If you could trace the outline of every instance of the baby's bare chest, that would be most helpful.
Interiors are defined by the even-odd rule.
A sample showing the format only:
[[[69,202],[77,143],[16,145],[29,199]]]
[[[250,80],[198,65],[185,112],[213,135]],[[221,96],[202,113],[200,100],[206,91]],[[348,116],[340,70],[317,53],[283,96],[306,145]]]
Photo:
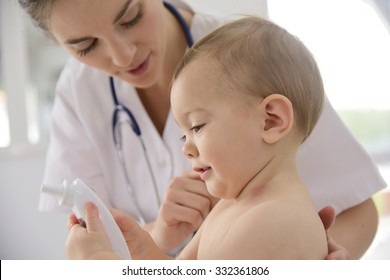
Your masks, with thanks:
[[[235,226],[242,212],[239,208],[231,207],[220,207],[219,209],[215,209],[210,213],[203,226],[202,236],[201,236],[198,249],[198,258],[203,259],[217,258],[223,252],[225,247],[229,245],[231,234],[235,229]]]

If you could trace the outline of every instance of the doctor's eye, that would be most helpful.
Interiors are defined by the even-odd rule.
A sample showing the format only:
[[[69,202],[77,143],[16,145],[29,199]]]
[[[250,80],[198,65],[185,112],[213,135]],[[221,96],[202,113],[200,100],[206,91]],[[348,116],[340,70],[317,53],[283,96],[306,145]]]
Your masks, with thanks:
[[[86,55],[91,51],[97,46],[97,39],[95,39],[87,48],[80,50],[77,51],[77,54],[80,56],[84,56]]]
[[[142,6],[140,5],[139,4],[138,9],[136,15],[129,21],[122,24],[123,27],[128,28],[129,28],[135,25],[142,19],[143,15],[144,15]]]

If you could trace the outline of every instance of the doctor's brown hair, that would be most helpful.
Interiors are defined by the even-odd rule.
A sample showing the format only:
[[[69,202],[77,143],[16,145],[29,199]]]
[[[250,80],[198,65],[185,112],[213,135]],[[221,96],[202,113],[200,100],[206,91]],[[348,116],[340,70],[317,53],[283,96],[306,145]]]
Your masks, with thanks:
[[[33,20],[34,24],[40,28],[50,37],[51,37],[49,22],[50,17],[52,8],[53,5],[56,0],[18,0],[19,4],[24,8],[27,13],[31,18]]]
[[[174,80],[179,76],[183,69],[198,57],[205,56],[209,59],[215,61],[220,68],[222,78],[232,88],[260,98],[264,98],[272,94],[280,94],[286,96],[291,102],[293,107],[295,124],[302,134],[304,140],[309,136],[319,118],[322,110],[325,97],[323,84],[320,72],[314,57],[299,39],[277,25],[267,20],[256,17],[249,16],[224,25],[208,35],[196,44],[188,51],[179,65],[174,76]]]

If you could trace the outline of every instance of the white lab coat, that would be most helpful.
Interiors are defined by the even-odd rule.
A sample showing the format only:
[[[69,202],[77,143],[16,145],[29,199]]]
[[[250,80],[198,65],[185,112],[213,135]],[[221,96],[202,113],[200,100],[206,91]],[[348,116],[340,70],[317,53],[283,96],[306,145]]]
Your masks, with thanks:
[[[115,151],[112,135],[112,126],[113,102],[110,91],[108,77],[105,73],[82,64],[71,58],[64,69],[58,82],[52,116],[50,147],[47,156],[45,175],[43,181],[47,184],[60,184],[64,179],[71,180],[79,178],[93,188],[107,205],[134,213],[134,206],[125,183],[124,176]],[[385,183],[379,174],[377,168],[368,155],[356,141],[327,102],[324,111],[316,128],[300,149],[298,156],[298,167],[318,210],[327,205],[333,205],[338,213],[367,199],[380,189],[385,187]],[[158,196],[162,199],[172,177],[180,174],[185,170],[190,169],[190,165],[181,152],[182,144],[179,140],[182,135],[170,111],[162,138],[157,132],[134,89],[125,82],[115,79],[118,100],[130,109],[139,123],[158,187]],[[158,207],[149,173],[137,139],[129,128],[125,136],[125,149],[128,174],[137,194],[137,198],[147,221],[153,220],[157,216]],[[221,19],[196,13],[190,26],[195,42],[223,23],[225,19]],[[57,201],[45,195],[41,195],[39,209],[47,211],[59,210]]]

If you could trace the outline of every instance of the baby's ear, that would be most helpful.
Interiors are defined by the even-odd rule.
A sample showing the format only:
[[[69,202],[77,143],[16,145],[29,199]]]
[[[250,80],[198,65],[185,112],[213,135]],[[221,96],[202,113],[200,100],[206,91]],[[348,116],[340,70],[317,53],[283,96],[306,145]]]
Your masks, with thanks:
[[[293,125],[294,115],[292,105],[289,99],[283,95],[277,94],[273,94],[266,97],[261,103],[261,108],[263,112],[262,132],[262,138],[266,143],[271,144],[275,143],[289,133]]]

